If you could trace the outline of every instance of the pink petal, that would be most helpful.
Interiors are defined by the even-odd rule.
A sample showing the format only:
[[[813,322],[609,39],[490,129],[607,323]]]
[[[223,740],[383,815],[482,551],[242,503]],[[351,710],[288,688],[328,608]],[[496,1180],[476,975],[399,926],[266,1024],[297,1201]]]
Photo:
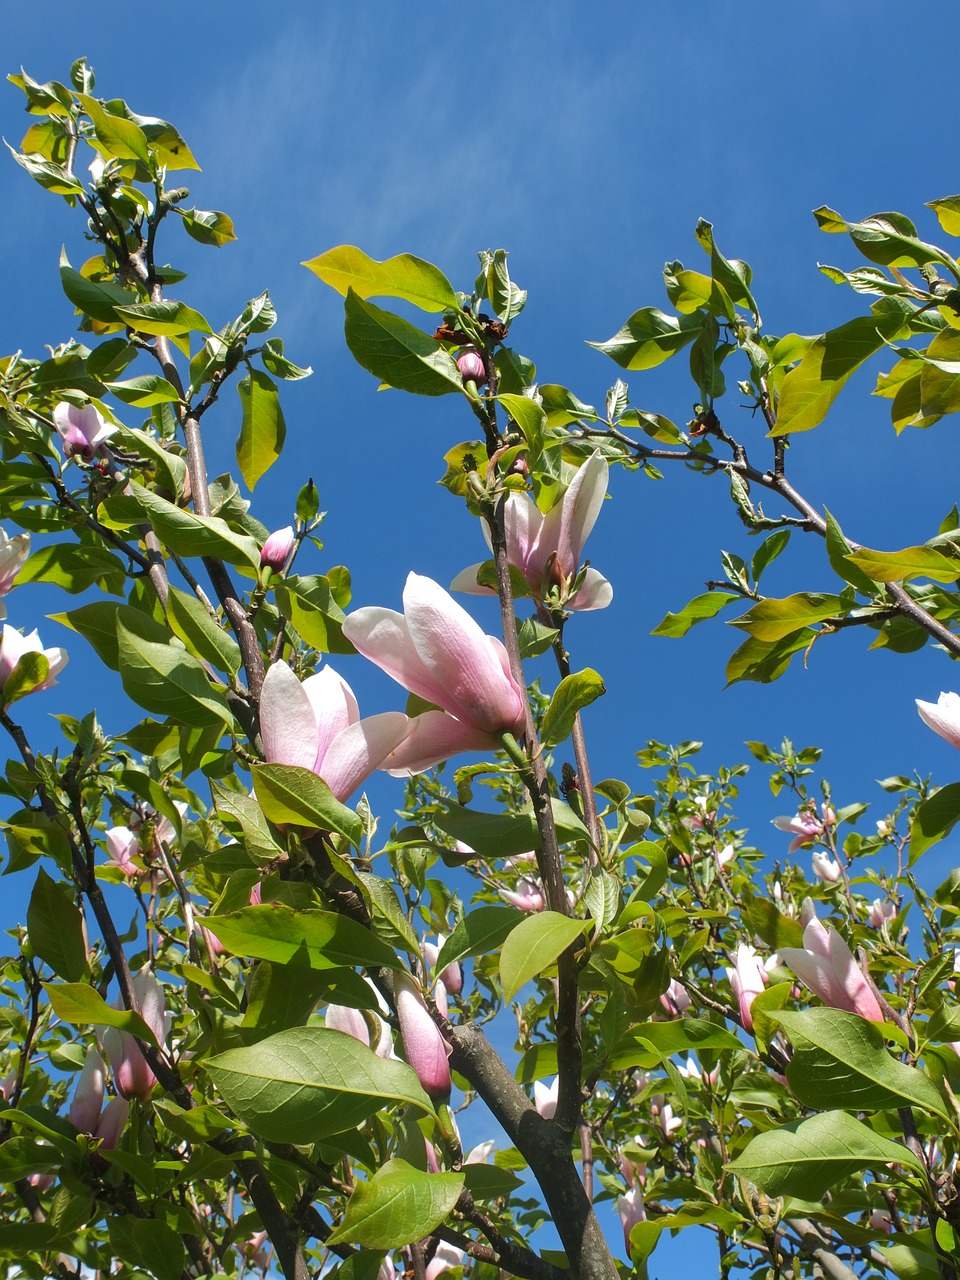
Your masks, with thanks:
[[[479,584],[477,580],[477,575],[484,562],[480,562],[461,571],[451,583],[450,590],[468,594],[481,595],[495,595],[493,588]]]
[[[594,610],[607,607],[613,600],[613,587],[595,568],[588,567],[585,573],[583,582],[575,597],[568,601],[568,607],[575,610],[584,611]]]
[[[331,742],[340,732],[360,719],[358,704],[351,688],[331,667],[325,666],[318,672],[302,681],[302,688],[308,699],[313,713],[318,741],[315,770],[325,777],[322,765]]]
[[[584,544],[595,523],[607,490],[608,466],[596,451],[580,468],[561,499],[545,517],[535,557],[538,566],[544,565],[551,551],[556,551],[558,567],[566,577],[571,577],[579,566]]]
[[[319,746],[319,733],[316,717],[308,695],[303,686],[286,663],[281,661],[274,664],[267,673],[262,686],[260,706],[261,736],[266,760],[270,763],[300,766],[314,771],[317,762]]]
[[[954,692],[941,692],[937,704],[916,700],[917,709],[923,721],[939,735],[956,748],[960,748],[960,695]]]
[[[440,711],[428,711],[410,720],[407,735],[382,763],[381,767],[398,776],[420,773],[438,763],[462,751],[485,751],[496,747],[500,744],[495,736]]]
[[[338,800],[345,800],[381,765],[393,750],[401,744],[408,731],[410,720],[401,712],[387,712],[360,720],[344,729],[334,738],[320,764],[320,775]]]

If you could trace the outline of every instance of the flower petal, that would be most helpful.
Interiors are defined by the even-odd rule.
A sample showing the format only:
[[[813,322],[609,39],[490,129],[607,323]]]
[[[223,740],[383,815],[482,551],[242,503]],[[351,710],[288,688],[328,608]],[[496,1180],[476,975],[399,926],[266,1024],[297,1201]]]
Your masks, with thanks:
[[[286,663],[281,660],[270,667],[262,685],[260,707],[261,735],[266,760],[271,763],[299,766],[314,770],[317,763],[319,748],[319,733],[316,717],[308,695],[303,686]]]
[[[485,562],[480,562],[461,571],[451,583],[450,590],[475,595],[495,595],[493,588],[482,585],[477,581],[477,575]]]
[[[613,589],[611,584],[595,569],[588,567],[585,572],[583,584],[575,596],[567,602],[567,607],[574,610],[587,611],[607,607],[613,600]]]
[[[332,741],[341,731],[360,720],[358,704],[351,688],[333,668],[326,666],[303,681],[302,688],[308,699],[313,713],[317,735],[316,771],[326,778],[324,771],[324,759]]]
[[[344,729],[334,738],[321,762],[320,774],[336,798],[342,801],[351,795],[404,739],[409,729],[409,719],[401,712],[388,712],[359,720]]]
[[[939,735],[956,748],[960,748],[960,696],[955,692],[941,692],[937,704],[916,700],[917,709],[923,721]]]
[[[397,776],[406,776],[419,773],[462,751],[486,751],[499,745],[496,736],[469,724],[464,723],[441,711],[428,711],[410,720],[406,737],[383,761],[380,767]]]

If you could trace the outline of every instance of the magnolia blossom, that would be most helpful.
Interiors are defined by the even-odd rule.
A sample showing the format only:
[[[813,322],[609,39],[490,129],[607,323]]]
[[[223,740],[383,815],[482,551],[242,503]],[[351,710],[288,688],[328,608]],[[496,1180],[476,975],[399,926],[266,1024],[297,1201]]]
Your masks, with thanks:
[[[792,854],[805,845],[809,844],[822,835],[823,829],[823,823],[813,814],[809,812],[803,812],[792,816],[781,816],[772,820],[773,825],[779,830],[793,833],[795,837],[789,845],[788,852]]]
[[[448,1270],[462,1266],[465,1255],[465,1251],[442,1240],[438,1245],[435,1253],[425,1270],[425,1280],[436,1280]]]
[[[105,839],[106,850],[112,862],[130,879],[134,879],[140,875],[140,869],[133,860],[139,853],[139,836],[137,832],[125,826],[118,826],[107,829]]]
[[[271,533],[265,541],[260,553],[260,566],[278,572],[283,570],[295,546],[296,538],[293,527],[289,525]]]
[[[684,1123],[682,1118],[674,1115],[671,1104],[662,1102],[653,1102],[651,1110],[664,1137],[669,1139]]]
[[[638,1183],[634,1183],[624,1194],[618,1197],[617,1207],[624,1235],[625,1246],[629,1255],[630,1249],[630,1235],[634,1226],[646,1220],[646,1215],[642,1195],[642,1189]]]
[[[117,426],[108,425],[93,404],[88,404],[82,408],[62,401],[53,410],[53,420],[64,446],[64,451],[68,457],[78,456],[84,461],[89,463],[107,439],[117,431]]]
[[[30,691],[35,692],[50,688],[57,683],[55,677],[67,663],[68,658],[65,650],[58,648],[44,649],[36,629],[25,635],[8,624],[4,624],[0,641],[0,689],[2,689],[24,655],[28,653],[41,653],[48,661],[48,671],[44,680]]]
[[[735,847],[731,842],[716,851],[716,857],[718,865],[722,868],[736,859],[737,853]]]
[[[265,1247],[269,1241],[269,1237],[267,1231],[260,1231],[254,1233],[241,1244],[235,1245],[245,1261],[252,1264],[261,1271],[265,1271],[269,1267],[271,1250]]]
[[[815,915],[805,926],[803,936],[804,948],[780,948],[781,960],[809,990],[829,1006],[851,1012],[873,1021],[883,1021],[884,1015],[876,995],[845,941],[831,926],[825,926]]]
[[[68,1113],[68,1119],[82,1133],[99,1140],[100,1146],[109,1149],[115,1148],[122,1130],[129,1116],[129,1102],[124,1098],[114,1098],[103,1109],[105,1069],[100,1053],[90,1046]]]
[[[668,989],[659,996],[661,1004],[668,1014],[674,1017],[681,1017],[691,1006],[691,998],[684,987],[675,979],[671,979]]]
[[[767,974],[754,948],[745,944],[740,944],[737,950],[734,968],[726,968],[726,974],[738,1003],[742,1025],[746,1031],[752,1032],[753,1026],[751,1007],[755,997],[763,991],[767,981]]]
[[[678,1073],[683,1077],[691,1080],[700,1081],[712,1086],[716,1083],[719,1077],[719,1067],[709,1071],[703,1071],[697,1062],[692,1056],[688,1055],[686,1063],[677,1066]]]
[[[822,850],[816,850],[812,856],[812,868],[815,875],[822,880],[828,883],[835,883],[841,879],[842,871],[840,863],[827,852]]]
[[[465,382],[471,381],[481,387],[487,380],[487,372],[482,355],[475,348],[469,347],[461,351],[456,358],[456,363],[459,371]]]
[[[584,544],[596,521],[607,490],[608,466],[597,450],[580,467],[561,499],[544,515],[530,496],[511,492],[504,502],[504,526],[508,561],[525,580],[534,598],[542,601],[554,588],[559,588],[563,608],[589,610],[606,607],[613,599],[613,587],[598,571],[588,566],[580,589],[569,599],[566,595],[580,568]],[[452,584],[452,589],[474,594],[494,594],[491,588],[479,584],[476,577],[483,564],[477,564],[461,572]],[[488,545],[493,547],[489,528],[484,521],[481,526]]]
[[[429,710],[412,719],[406,736],[380,766],[399,774],[418,773],[460,751],[496,748],[503,732],[522,734],[525,723],[524,693],[511,675],[505,647],[498,639],[487,635],[450,595],[431,579],[410,573],[403,592],[404,614],[380,607],[365,607],[347,616],[342,632],[354,646],[406,689],[442,710]]]
[[[545,1119],[553,1119],[555,1114],[558,1101],[559,1087],[559,1076],[556,1076],[549,1087],[540,1081],[535,1081],[533,1085],[533,1097],[534,1105],[539,1115]]]
[[[437,982],[443,988],[446,995],[458,995],[462,990],[463,983],[461,967],[457,961],[444,967],[440,973],[436,974]],[[431,972],[435,971],[440,952],[446,940],[445,935],[439,933],[437,944],[431,943],[425,939],[421,942],[421,953],[427,966]]]
[[[134,1097],[147,1098],[157,1080],[132,1034],[112,1027],[102,1028],[100,1035],[101,1046],[109,1059],[117,1091],[126,1099]],[[158,1043],[162,1045],[166,1035],[165,1003],[163,988],[147,967],[133,977],[133,985],[138,1001],[140,1015],[153,1033]]]
[[[542,911],[545,906],[545,899],[539,882],[529,877],[520,877],[512,891],[501,887],[499,891],[501,898],[506,902],[524,912],[531,913]]]
[[[401,741],[410,726],[407,717],[396,711],[361,719],[352,689],[332,668],[326,667],[301,682],[286,663],[278,660],[269,670],[262,685],[260,707],[261,736],[267,762],[304,767],[321,776],[337,799],[344,800],[359,787]]]
[[[400,972],[394,978],[395,1004],[407,1061],[416,1073],[425,1092],[435,1101],[448,1102],[452,1086],[448,1057],[450,1051],[428,1009],[418,986],[410,976]]]
[[[916,706],[921,719],[932,729],[954,747],[960,748],[960,695],[954,692],[941,692],[937,704],[935,704],[916,699]]]
[[[646,1179],[647,1163],[631,1159],[621,1147],[619,1151],[619,1164],[621,1173],[628,1187],[632,1187],[636,1184],[644,1185]],[[635,1135],[633,1142],[638,1146],[642,1146],[641,1138]]]
[[[0,527],[0,596],[5,595],[12,588],[16,577],[27,558],[30,550],[30,534],[21,532],[10,539]],[[6,617],[6,608],[0,600],[0,619]]]
[[[876,929],[880,929],[897,915],[897,906],[894,902],[877,897],[872,903],[867,915],[867,924]]]
[[[494,1139],[488,1139],[472,1148],[465,1156],[463,1162],[464,1165],[475,1164],[486,1164],[490,1157],[496,1149],[496,1144]]]

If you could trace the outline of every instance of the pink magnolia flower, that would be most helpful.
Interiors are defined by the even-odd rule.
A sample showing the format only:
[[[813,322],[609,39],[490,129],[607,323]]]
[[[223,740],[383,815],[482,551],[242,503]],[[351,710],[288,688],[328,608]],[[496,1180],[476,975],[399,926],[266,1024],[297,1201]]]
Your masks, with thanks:
[[[565,599],[568,587],[578,575],[584,544],[596,521],[607,490],[608,466],[597,450],[580,467],[561,499],[544,515],[530,496],[513,492],[507,496],[504,507],[506,545],[508,561],[521,574],[535,599],[542,600],[554,588],[559,588],[563,608],[589,610],[606,607],[613,599],[613,587],[598,571],[588,566],[581,587],[571,599]],[[491,588],[479,584],[476,576],[483,565],[477,564],[462,571],[452,583],[452,589],[473,594],[494,594]],[[492,546],[489,527],[482,521],[482,528],[488,546]]]
[[[296,539],[293,527],[289,525],[271,533],[265,541],[260,553],[260,561],[261,567],[268,567],[272,570],[278,572],[283,570],[294,548]]]
[[[465,1255],[463,1250],[442,1240],[437,1247],[435,1254],[425,1269],[425,1280],[436,1280],[446,1272],[456,1267],[462,1266]]]
[[[960,748],[960,695],[954,692],[941,692],[937,703],[935,704],[916,699],[916,704],[919,715],[925,724],[954,747]]]
[[[840,880],[842,873],[840,863],[828,853],[822,850],[816,850],[812,856],[812,868],[815,875],[826,883],[835,883]]]
[[[130,1105],[128,1099],[121,1097],[114,1097],[105,1106],[92,1136],[100,1141],[100,1147],[111,1150],[116,1148],[119,1142],[120,1135],[129,1117]]]
[[[668,1139],[683,1125],[683,1118],[674,1115],[672,1107],[669,1103],[652,1104],[651,1110],[664,1137]]]
[[[407,1061],[416,1073],[425,1092],[435,1101],[448,1102],[452,1087],[448,1058],[450,1051],[428,1009],[418,986],[410,976],[400,972],[394,979],[395,1004]]]
[[[465,382],[471,381],[481,387],[487,380],[487,372],[482,355],[475,348],[469,347],[461,351],[456,358],[456,363],[460,373]]]
[[[410,723],[405,715],[394,711],[360,720],[357,702],[348,684],[329,666],[301,682],[285,662],[280,661],[271,666],[263,682],[260,705],[261,736],[267,762],[304,767],[321,776],[337,799],[344,800],[354,792],[404,738]]]
[[[68,1120],[82,1133],[93,1134],[99,1121],[103,1102],[105,1079],[105,1068],[101,1055],[92,1045],[87,1051],[84,1063],[68,1113]]]
[[[342,632],[356,648],[406,689],[442,710],[429,710],[411,720],[406,737],[381,766],[399,774],[418,773],[462,750],[485,750],[498,745],[502,732],[522,733],[526,722],[523,692],[511,675],[505,647],[499,640],[487,635],[448,593],[431,579],[410,573],[403,592],[404,614],[380,607],[365,607],[347,616]]]
[[[792,854],[805,845],[809,844],[823,833],[823,823],[812,813],[806,811],[792,816],[781,816],[772,820],[774,826],[779,830],[793,833],[794,837],[787,851]]]
[[[853,1013],[872,1021],[883,1021],[884,1015],[876,996],[846,942],[830,925],[825,927],[815,915],[806,925],[803,935],[804,948],[780,948],[779,953],[783,962],[813,994],[819,997],[826,1005]]]
[[[0,527],[0,596],[5,595],[13,587],[15,579],[27,558],[30,550],[30,536],[27,532],[18,534],[10,538]],[[0,620],[6,616],[6,608],[0,600]]]
[[[257,1269],[264,1271],[269,1267],[271,1249],[263,1247],[269,1243],[269,1237],[267,1231],[260,1231],[254,1233],[241,1244],[235,1246],[241,1254],[245,1261],[253,1264]]]
[[[117,431],[117,426],[108,425],[93,404],[88,404],[82,408],[62,401],[53,410],[53,421],[61,437],[67,457],[79,456],[82,460],[89,463],[107,439]]]
[[[54,686],[57,682],[55,677],[67,663],[68,658],[65,650],[58,648],[44,649],[36,629],[26,635],[7,624],[3,624],[0,642],[0,690],[14,671],[23,656],[28,653],[41,653],[46,657],[48,664],[48,673],[44,681],[35,687],[31,692],[37,692]]]
[[[117,1091],[126,1099],[134,1097],[147,1098],[157,1080],[132,1034],[112,1027],[106,1027],[100,1033],[101,1046],[109,1059]],[[161,1046],[166,1036],[165,1004],[163,988],[147,967],[133,977],[133,984],[138,1000],[140,1014]]]
[[[703,1071],[697,1062],[692,1056],[688,1055],[685,1065],[681,1064],[677,1068],[678,1073],[685,1078],[693,1080],[701,1080],[705,1083],[712,1086],[716,1083],[719,1077],[719,1067],[709,1071]]]
[[[684,987],[675,979],[671,979],[668,989],[659,996],[661,1004],[668,1014],[674,1017],[681,1017],[691,1006],[691,998]]]
[[[463,981],[461,968],[458,961],[444,967],[442,972],[435,975],[438,983],[442,986],[446,995],[458,995],[462,990]],[[425,963],[431,973],[435,971],[440,952],[446,939],[443,934],[438,934],[437,944],[431,943],[425,939],[421,942],[421,953]]]
[[[734,994],[737,999],[742,1023],[745,1030],[752,1033],[753,1027],[751,1008],[754,998],[763,991],[767,981],[767,974],[754,948],[741,943],[737,950],[734,968],[726,968],[726,973]]]
[[[542,911],[545,906],[545,901],[541,887],[537,881],[528,877],[520,877],[512,891],[501,887],[499,891],[501,898],[506,902],[524,912],[531,913]]]
[[[135,879],[141,874],[140,869],[133,860],[139,853],[139,837],[136,831],[124,826],[108,828],[105,834],[106,850],[111,860],[128,878]]]
[[[559,1089],[559,1076],[557,1076],[549,1086],[539,1081],[535,1081],[533,1085],[533,1099],[535,1108],[541,1117],[548,1120],[554,1118],[558,1101]]]
[[[638,1184],[642,1187],[645,1183],[647,1167],[646,1162],[634,1161],[620,1149],[618,1153],[620,1170],[628,1187]],[[642,1143],[638,1135],[633,1140],[636,1145],[641,1147]]]
[[[867,915],[867,924],[876,929],[880,929],[897,915],[897,907],[895,903],[878,897],[872,903]]]
[[[481,1164],[486,1163],[496,1148],[495,1140],[489,1139],[473,1147],[465,1156],[463,1162],[465,1165],[472,1164]]]
[[[630,1237],[633,1227],[646,1220],[646,1215],[642,1195],[642,1189],[638,1183],[634,1183],[624,1194],[618,1197],[617,1207],[623,1229],[625,1246],[629,1256],[630,1250]]]

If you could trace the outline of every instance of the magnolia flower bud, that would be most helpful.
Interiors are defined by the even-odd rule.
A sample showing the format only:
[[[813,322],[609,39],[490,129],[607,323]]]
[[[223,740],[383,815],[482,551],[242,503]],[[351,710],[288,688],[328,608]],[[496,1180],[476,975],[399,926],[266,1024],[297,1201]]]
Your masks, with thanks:
[[[455,358],[458,368],[465,382],[472,381],[478,386],[483,385],[487,380],[486,368],[481,354],[474,348],[466,348]]]
[[[417,985],[409,975],[401,973],[395,976],[395,1001],[405,1055],[409,1064],[416,1073],[425,1092],[435,1101],[449,1101],[452,1083],[448,1061],[449,1050],[429,1012]]]
[[[80,1132],[92,1135],[96,1129],[100,1116],[104,1093],[105,1067],[100,1054],[92,1045],[87,1052],[83,1068],[68,1113],[68,1119]]]
[[[296,539],[293,527],[289,525],[270,534],[264,543],[260,553],[260,566],[279,572],[283,570],[294,548]]]

